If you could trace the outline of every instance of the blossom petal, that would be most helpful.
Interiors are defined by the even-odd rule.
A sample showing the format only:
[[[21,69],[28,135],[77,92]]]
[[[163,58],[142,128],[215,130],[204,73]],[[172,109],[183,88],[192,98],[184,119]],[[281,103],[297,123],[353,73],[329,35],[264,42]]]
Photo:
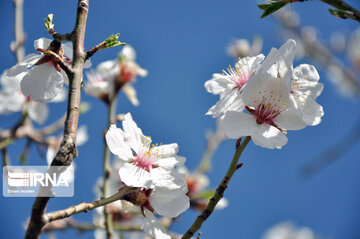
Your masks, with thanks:
[[[186,195],[187,191],[187,188],[181,188],[174,190],[170,190],[166,188],[156,187],[150,197],[150,202],[155,211],[160,215],[168,217],[173,218],[178,216],[189,208],[190,204],[189,199]]]
[[[136,153],[139,153],[139,151],[143,146],[143,145],[142,139],[144,136],[141,130],[133,119],[130,113],[127,113],[124,117],[124,119],[122,123],[124,131],[125,140]]]
[[[294,130],[298,130],[302,129],[306,127],[306,125],[295,111],[291,110],[287,110],[282,112],[276,117],[275,122],[277,126],[283,129]]]
[[[230,92],[224,93],[224,97],[221,98],[216,104],[216,105],[210,108],[206,115],[212,115],[213,118],[215,118],[219,116],[228,110],[228,109],[234,102],[237,98],[239,94],[239,91],[235,89],[236,90],[231,90]],[[237,102],[238,105],[241,102]]]
[[[319,83],[318,82],[320,78],[320,77],[315,67],[311,65],[306,64],[302,64],[300,65],[294,69],[293,75],[294,79],[298,79],[297,84],[298,85],[297,89],[301,91],[308,90],[310,90],[312,95],[314,98],[318,97],[321,93],[323,89],[323,84]]]
[[[171,239],[171,237],[170,236],[166,234],[166,230],[164,228],[161,224],[161,223],[157,221],[155,217],[149,210],[145,209],[144,211],[145,217],[145,222],[142,226],[142,230],[147,233],[150,237],[157,239]]]
[[[35,64],[38,60],[42,58],[42,55],[34,54],[30,54],[25,57],[23,61],[14,66],[7,71],[5,75],[7,77],[13,77],[18,76],[18,75],[28,71],[28,67],[29,68]],[[21,78],[24,76],[23,74]]]
[[[213,74],[213,78],[212,79],[205,82],[204,86],[207,91],[215,95],[220,94],[226,91],[228,89],[233,87],[228,87],[230,86],[235,86],[233,82],[228,79],[229,78],[224,75],[220,74]]]
[[[138,106],[139,105],[139,101],[137,97],[137,93],[135,89],[132,85],[128,83],[129,84],[125,84],[122,89],[126,96],[134,106]]]
[[[272,126],[263,124],[264,125],[259,125],[258,128],[257,133],[251,135],[251,138],[255,144],[269,149],[280,148],[286,144],[288,140],[286,136],[279,130],[276,128]]]
[[[153,182],[154,185],[158,187],[164,187],[170,189],[177,189],[185,186],[186,185],[185,178],[185,174],[177,172],[175,169],[168,169],[161,167],[151,168],[151,175]]]
[[[26,97],[30,96],[32,100],[39,102],[49,102],[55,98],[62,87],[64,82],[64,80],[62,76],[54,67],[49,64],[42,64],[44,65],[37,66],[33,68],[26,74],[21,82],[21,89],[23,93]]]
[[[161,167],[168,168],[172,168],[176,166],[183,166],[186,160],[186,158],[184,157],[175,155],[175,156],[170,157],[166,157],[160,158],[157,160],[155,164]]]
[[[152,176],[149,172],[141,168],[130,163],[124,163],[124,164],[119,170],[119,175],[122,182],[128,186],[133,187],[154,188],[154,186]]]
[[[41,38],[34,41],[34,48],[36,49],[40,48],[41,49],[47,49],[52,41],[51,39],[45,38]]]
[[[107,132],[105,136],[107,144],[111,152],[119,157],[121,160],[126,161],[133,159],[132,151],[124,139],[124,132],[119,128],[117,128],[115,124],[112,124]]]
[[[47,118],[48,116],[48,109],[47,105],[42,103],[30,102],[28,105],[28,113],[31,119],[38,123],[39,124],[43,124]]]
[[[256,130],[257,126],[255,119],[251,116],[242,112],[228,111],[220,118],[219,125],[223,131],[224,131],[227,136],[227,137],[236,139],[242,136],[248,136],[253,135]]]

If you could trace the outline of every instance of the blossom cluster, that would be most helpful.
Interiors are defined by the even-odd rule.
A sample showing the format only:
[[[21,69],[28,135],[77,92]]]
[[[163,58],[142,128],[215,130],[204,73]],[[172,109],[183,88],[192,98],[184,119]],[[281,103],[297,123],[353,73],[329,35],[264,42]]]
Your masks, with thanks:
[[[137,76],[145,77],[147,75],[147,71],[139,66],[135,61],[136,59],[136,53],[133,47],[126,45],[119,54],[117,59],[103,62],[97,66],[97,68],[86,73],[88,80],[84,88],[85,92],[89,95],[96,97],[106,102],[116,94],[121,88],[131,102],[135,106],[139,105],[139,100],[137,99],[136,90],[131,86],[135,82]]]
[[[187,195],[188,189],[185,179],[185,175],[176,168],[184,164],[185,158],[177,155],[178,151],[178,146],[176,143],[160,145],[151,144],[152,141],[150,137],[144,135],[133,119],[130,113],[126,114],[122,123],[123,129],[117,128],[117,125],[111,125],[106,135],[106,141],[109,148],[112,153],[117,156],[118,165],[119,169],[118,173],[121,181],[126,186],[138,188],[136,192],[126,196],[126,200],[139,208],[144,217],[145,221],[142,227],[145,232],[152,237],[165,239],[170,237],[162,226],[156,219],[155,214],[171,218],[177,217],[189,207],[189,199]]]
[[[205,83],[205,87],[208,92],[216,95],[220,95],[220,99],[217,104],[210,108],[207,114],[216,117],[220,117],[220,124],[226,135],[230,138],[238,138],[242,136],[250,136],[255,144],[267,148],[280,148],[286,144],[288,140],[285,135],[288,130],[300,130],[307,126],[315,126],[321,122],[321,118],[324,114],[322,106],[317,103],[316,99],[321,93],[323,89],[323,84],[319,83],[319,75],[315,67],[311,65],[303,64],[293,69],[293,61],[296,50],[296,44],[294,40],[289,40],[278,50],[273,48],[266,58],[261,54],[253,57],[248,57],[240,58],[236,64],[235,69],[230,67],[222,74],[214,74],[212,79]],[[244,113],[245,109],[248,113]]]

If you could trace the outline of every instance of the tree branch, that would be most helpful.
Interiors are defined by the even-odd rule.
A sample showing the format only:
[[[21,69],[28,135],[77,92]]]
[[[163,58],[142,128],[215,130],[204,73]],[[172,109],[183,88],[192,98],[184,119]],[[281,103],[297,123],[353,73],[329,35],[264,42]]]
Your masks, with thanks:
[[[51,165],[54,166],[67,166],[71,164],[73,160],[77,155],[77,152],[75,144],[76,140],[79,115],[80,100],[81,94],[81,83],[84,61],[85,63],[84,42],[85,31],[89,4],[89,0],[79,0],[78,2],[76,22],[74,29],[71,35],[71,39],[73,43],[73,66],[72,66],[74,73],[69,78],[69,90],[67,112],[64,129],[64,136],[60,148]],[[33,205],[30,220],[25,237],[27,239],[33,239],[38,238],[41,232],[41,228],[45,225],[46,222],[43,217],[48,203],[51,197],[37,197]],[[51,187],[41,187],[39,190],[51,191]]]
[[[43,219],[42,220],[45,224],[50,222],[53,221],[66,218],[79,213],[87,212],[96,208],[99,207],[109,204],[115,201],[123,199],[124,195],[130,192],[131,192],[132,188],[128,187],[124,187],[119,190],[119,192],[109,197],[105,198],[88,203],[84,202],[74,206],[72,206],[66,209],[60,210],[43,215]]]
[[[360,11],[355,8],[354,8],[347,3],[341,0],[320,0],[323,2],[329,4],[329,5],[334,7],[339,10],[345,10],[340,12],[340,15],[338,16],[335,14],[333,14],[334,10],[330,11],[330,13],[338,17],[345,18],[349,18],[354,20],[360,22]],[[344,14],[342,16],[341,12]]]
[[[188,239],[192,237],[200,228],[203,223],[211,215],[215,208],[217,204],[223,196],[226,189],[233,175],[238,168],[238,162],[241,155],[243,151],[252,138],[248,135],[240,145],[240,139],[237,140],[235,152],[231,163],[226,174],[218,187],[214,195],[210,200],[208,204],[206,209],[197,217],[195,221],[185,234],[183,235],[181,239]]]

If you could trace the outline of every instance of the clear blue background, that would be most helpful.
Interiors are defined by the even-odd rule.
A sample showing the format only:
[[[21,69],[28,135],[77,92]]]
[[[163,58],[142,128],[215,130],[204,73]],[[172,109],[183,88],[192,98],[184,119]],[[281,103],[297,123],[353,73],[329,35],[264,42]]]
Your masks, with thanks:
[[[219,99],[205,92],[203,86],[213,73],[219,72],[234,61],[226,55],[225,48],[234,37],[251,39],[258,34],[264,38],[263,54],[267,54],[272,47],[278,47],[285,42],[279,35],[280,29],[273,18],[260,19],[261,12],[254,1],[223,1],[207,0],[187,1],[163,0],[159,1],[139,0],[128,1],[114,0],[110,1],[91,1],[86,34],[85,47],[89,49],[110,35],[119,32],[121,40],[136,47],[139,65],[149,70],[149,76],[135,84],[140,102],[140,107],[133,107],[122,93],[120,96],[117,113],[131,112],[144,133],[153,137],[154,141],[164,143],[179,142],[180,154],[187,157],[187,167],[195,169],[206,146],[204,132],[215,127],[215,120],[203,114]],[[291,220],[301,225],[309,226],[317,233],[329,238],[354,239],[360,238],[360,163],[359,159],[360,145],[358,144],[337,161],[307,181],[301,175],[302,167],[347,134],[360,115],[358,100],[341,97],[336,87],[329,82],[324,72],[320,70],[321,80],[326,86],[318,101],[324,106],[325,114],[321,125],[287,133],[290,141],[282,150],[267,150],[250,143],[241,160],[246,165],[237,172],[225,194],[231,204],[225,209],[214,213],[201,229],[204,238],[259,238],[266,229],[283,220]],[[80,117],[80,124],[88,125],[90,140],[79,149],[79,157],[75,159],[77,165],[74,198],[55,198],[50,201],[48,211],[60,209],[85,201],[94,200],[93,185],[102,172],[102,131],[106,126],[106,109],[102,103],[83,94],[82,99],[91,103],[91,110]],[[44,19],[49,12],[54,14],[55,31],[68,33],[73,28],[76,11],[76,1],[25,0],[24,11],[25,31],[27,36],[26,54],[34,52],[33,41],[41,37],[49,37],[44,26]],[[337,19],[329,15],[325,4],[313,1],[292,5],[299,14],[303,25],[313,25],[319,29],[319,38],[327,42],[332,31],[352,31],[359,25],[354,21]],[[33,198],[5,198],[0,196],[0,238],[22,238],[24,234],[23,224],[30,215]],[[0,43],[0,72],[13,66],[16,61],[8,46],[13,39],[14,14],[12,1],[1,0],[0,5],[0,28],[2,33]],[[234,140],[226,140],[214,155],[213,170],[210,175],[212,188],[217,186],[225,172],[233,154]],[[171,229],[182,234],[191,224],[197,214],[189,209]],[[115,58],[120,48],[103,50],[91,58],[94,66],[103,61]],[[66,104],[51,104],[51,116],[46,123],[51,123],[63,114]],[[77,234],[74,230],[58,233],[58,238],[93,238],[92,232]],[[28,165],[44,165],[47,161],[33,148],[28,159]],[[12,164],[18,164],[18,156],[24,145],[24,141],[9,147]],[[0,128],[10,127],[20,117],[19,113],[8,116],[0,116]],[[89,212],[75,217],[81,220],[92,220]],[[296,65],[311,61],[302,59]]]

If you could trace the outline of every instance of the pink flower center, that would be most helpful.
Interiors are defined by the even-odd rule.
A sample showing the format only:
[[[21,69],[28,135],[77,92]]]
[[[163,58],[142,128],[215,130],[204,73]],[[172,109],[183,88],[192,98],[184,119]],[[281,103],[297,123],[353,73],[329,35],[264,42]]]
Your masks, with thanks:
[[[152,158],[150,153],[147,152],[144,154],[135,155],[134,158],[133,164],[136,166],[141,168],[149,172],[150,172],[151,169],[157,167],[154,165],[153,164],[155,160]]]
[[[276,117],[281,113],[281,109],[276,105],[272,105],[271,103],[263,104],[265,103],[259,103],[255,109],[253,109],[247,106],[245,106],[249,113],[253,115],[258,125],[267,124],[272,126],[282,131],[275,123]]]
[[[223,71],[224,74],[230,78],[230,79],[236,86],[235,88],[239,90],[246,84],[251,76],[248,72],[241,68],[235,69],[230,66],[229,67],[227,70],[227,72],[225,71]]]

